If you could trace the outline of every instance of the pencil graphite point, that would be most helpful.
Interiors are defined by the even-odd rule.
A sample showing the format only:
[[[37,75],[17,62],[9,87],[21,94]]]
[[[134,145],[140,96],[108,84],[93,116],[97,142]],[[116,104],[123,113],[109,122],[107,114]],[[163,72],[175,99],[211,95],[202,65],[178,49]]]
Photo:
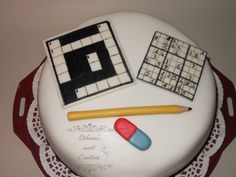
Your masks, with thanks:
[[[192,108],[190,107],[180,106],[179,109],[180,107],[180,112],[184,112],[192,110]]]

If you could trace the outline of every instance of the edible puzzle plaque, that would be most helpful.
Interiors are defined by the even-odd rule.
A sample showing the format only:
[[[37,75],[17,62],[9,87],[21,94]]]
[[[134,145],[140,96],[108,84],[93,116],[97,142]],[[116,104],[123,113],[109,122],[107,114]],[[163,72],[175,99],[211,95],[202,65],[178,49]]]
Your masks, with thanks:
[[[64,105],[72,103],[76,101],[85,99],[112,89],[132,83],[133,79],[131,75],[117,41],[111,27],[110,22],[105,21],[87,27],[62,34],[45,41],[45,45],[52,68],[54,72]]]
[[[200,80],[203,69],[206,59],[207,52],[201,49],[184,42],[173,37],[159,32],[155,32],[148,50],[138,74],[137,78],[144,81],[154,85],[168,90],[174,92],[187,98],[193,100]]]

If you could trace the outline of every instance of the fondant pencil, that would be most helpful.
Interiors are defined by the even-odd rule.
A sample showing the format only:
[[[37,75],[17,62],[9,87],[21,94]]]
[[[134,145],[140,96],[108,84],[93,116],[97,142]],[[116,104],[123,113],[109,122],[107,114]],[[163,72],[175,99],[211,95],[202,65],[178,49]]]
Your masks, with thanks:
[[[93,110],[81,111],[73,112],[69,112],[67,115],[68,120],[72,121],[75,120],[89,119],[100,118],[110,117],[129,116],[142,115],[161,114],[175,114],[185,112],[191,110],[192,108],[184,106],[176,105],[165,105],[161,106],[151,106],[133,107],[129,107],[115,108],[107,109]]]

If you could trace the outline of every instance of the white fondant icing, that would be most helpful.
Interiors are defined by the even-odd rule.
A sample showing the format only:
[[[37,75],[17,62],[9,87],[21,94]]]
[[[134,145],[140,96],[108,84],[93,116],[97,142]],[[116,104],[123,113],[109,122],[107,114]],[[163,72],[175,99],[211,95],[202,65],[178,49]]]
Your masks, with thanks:
[[[138,80],[136,85],[113,92],[108,94],[65,109],[62,108],[60,100],[48,61],[45,63],[41,77],[39,88],[39,97],[38,97],[41,122],[47,138],[51,146],[61,160],[67,164],[72,170],[85,177],[162,177],[171,175],[189,163],[202,147],[206,140],[210,131],[214,116],[216,103],[215,82],[209,63],[205,64],[201,79],[194,100],[192,101],[171,92],[151,85]],[[136,76],[146,53],[150,42],[155,31],[160,31],[192,44],[195,44],[182,33],[172,26],[162,21],[146,15],[134,13],[118,13],[100,17],[90,20],[79,26],[82,27],[106,20],[111,22],[117,38],[134,74]],[[143,130],[152,140],[152,145],[148,150],[143,152],[136,149],[118,135],[112,128],[116,118],[87,120],[70,122],[67,119],[67,112],[72,111],[118,107],[153,105],[163,105],[166,104],[178,104],[193,107],[192,111],[181,114],[171,115],[160,115],[125,117]]]

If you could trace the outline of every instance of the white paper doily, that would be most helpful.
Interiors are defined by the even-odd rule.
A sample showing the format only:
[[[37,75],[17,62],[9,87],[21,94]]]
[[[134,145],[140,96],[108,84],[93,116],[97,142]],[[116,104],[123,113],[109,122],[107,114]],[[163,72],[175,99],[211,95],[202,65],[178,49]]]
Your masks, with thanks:
[[[32,86],[32,90],[34,98],[30,106],[27,117],[27,127],[30,135],[33,140],[39,147],[39,153],[41,163],[45,171],[49,176],[54,177],[80,177],[73,173],[68,167],[63,164],[53,151],[47,142],[46,137],[41,126],[38,109],[37,101],[38,85],[43,66],[42,64],[35,75]],[[215,154],[222,144],[225,137],[225,123],[223,115],[220,109],[223,103],[223,89],[222,84],[218,76],[215,73],[215,78],[217,87],[218,95],[217,111],[213,129],[209,138],[206,144],[200,153],[194,161],[182,171],[174,177],[199,177],[199,176],[203,177],[206,175],[209,165],[210,157]]]
[[[206,175],[209,165],[210,157],[216,153],[217,151],[221,146],[224,140],[225,136],[225,123],[223,115],[220,109],[222,107],[223,101],[223,87],[221,82],[218,76],[214,72],[215,80],[216,80],[218,99],[216,116],[212,131],[204,147],[200,153],[194,161],[186,168],[177,175],[174,177],[203,177]]]
[[[44,133],[40,122],[38,108],[37,102],[38,84],[43,66],[42,64],[35,75],[32,86],[32,90],[34,98],[34,99],[30,106],[27,117],[27,127],[30,135],[33,140],[39,147],[39,153],[41,163],[45,171],[49,176],[54,177],[80,177],[76,175],[70,170],[70,169],[61,162],[53,151],[49,144],[47,143],[45,134]]]

